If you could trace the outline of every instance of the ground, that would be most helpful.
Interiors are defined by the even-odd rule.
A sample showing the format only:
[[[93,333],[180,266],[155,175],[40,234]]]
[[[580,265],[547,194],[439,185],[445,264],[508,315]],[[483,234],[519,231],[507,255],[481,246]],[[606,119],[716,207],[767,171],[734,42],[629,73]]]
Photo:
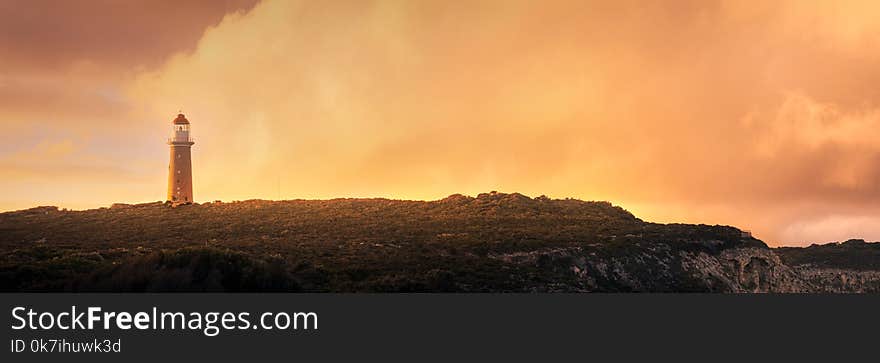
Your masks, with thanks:
[[[737,292],[766,291],[872,291],[876,282],[868,274],[877,271],[877,259],[846,258],[843,254],[819,267],[823,269],[843,268],[858,275],[850,288],[821,289],[822,279],[837,279],[834,274],[806,279],[807,257],[828,252],[805,249],[776,250],[782,259],[762,242],[728,226],[648,223],[609,203],[494,193],[471,197],[455,195],[435,202],[365,199],[217,202],[173,207],[161,202],[78,211],[44,207],[0,214],[0,289],[7,291],[267,291],[370,292],[574,292],[598,291]],[[878,244],[864,244],[876,254]]]

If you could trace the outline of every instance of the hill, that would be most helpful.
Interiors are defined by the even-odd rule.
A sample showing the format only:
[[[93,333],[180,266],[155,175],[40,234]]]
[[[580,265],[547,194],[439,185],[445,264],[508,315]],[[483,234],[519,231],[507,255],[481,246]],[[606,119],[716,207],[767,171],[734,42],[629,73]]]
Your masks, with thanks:
[[[860,239],[853,239],[840,243],[834,242],[821,245],[814,244],[805,248],[782,247],[775,249],[785,263],[792,266],[847,269],[856,270],[880,270],[880,242],[866,242]]]
[[[454,195],[438,201],[408,201],[381,199],[358,199],[220,202],[173,207],[161,202],[135,205],[116,204],[111,207],[77,212],[44,207],[0,214],[0,289],[7,291],[308,291],[357,292],[583,292],[587,291],[728,292],[878,291],[876,265],[841,257],[820,266],[804,265],[794,250],[771,250],[761,241],[744,235],[740,230],[727,226],[648,223],[609,203],[537,197],[492,192],[473,197]],[[837,284],[833,278],[842,274],[859,283]],[[831,282],[815,277],[828,275]]]
[[[854,239],[839,243],[835,242],[821,245],[815,244],[805,248],[782,247],[774,250],[785,264],[792,266],[806,280],[822,292],[851,291],[863,291],[880,292],[880,246],[880,242],[869,243],[859,239]]]

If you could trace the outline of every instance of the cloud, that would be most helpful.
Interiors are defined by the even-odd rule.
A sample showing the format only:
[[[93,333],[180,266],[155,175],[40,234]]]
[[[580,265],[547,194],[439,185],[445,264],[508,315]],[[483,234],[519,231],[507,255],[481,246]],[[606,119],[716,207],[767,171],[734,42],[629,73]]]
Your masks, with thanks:
[[[33,0],[26,3],[4,2],[0,5],[0,53],[5,54],[0,60],[0,65],[5,68],[14,67],[19,71],[32,70],[63,69],[73,63],[88,62],[101,65],[106,68],[129,67],[149,67],[161,64],[168,54],[193,47],[206,27],[217,23],[227,12],[244,11],[252,7],[257,0],[199,0],[181,1],[161,0],[142,2],[121,2],[109,0],[86,0],[74,2],[43,0]]]
[[[205,34],[194,53],[177,56],[158,71],[142,76],[132,89],[134,96],[161,111],[182,103],[191,111],[201,143],[196,146],[201,191],[216,199],[226,195],[273,197],[281,187],[291,196],[375,195],[412,198],[436,198],[456,192],[475,193],[492,189],[609,200],[636,206],[661,206],[683,212],[669,219],[732,223],[756,228],[771,240],[791,237],[763,221],[786,224],[798,220],[799,214],[771,205],[810,205],[832,213],[836,208],[878,200],[877,144],[870,136],[877,123],[877,94],[856,92],[854,79],[876,77],[872,61],[877,56],[861,49],[878,30],[868,21],[845,22],[845,13],[822,19],[827,7],[796,2],[767,6],[734,2],[618,3],[555,2],[539,5],[515,1],[500,7],[481,2],[464,8],[439,2],[374,2],[327,4],[290,1],[265,1],[245,16],[231,17]],[[710,215],[695,211],[706,208],[717,211]],[[825,71],[847,66],[845,73]],[[753,218],[764,210],[773,216]],[[843,6],[855,13],[866,9]]]
[[[790,241],[822,243],[847,240],[846,236],[855,239],[880,240],[880,218],[875,215],[830,215],[810,220],[801,220],[784,227],[782,231],[782,237]]]
[[[206,28],[219,22],[227,13],[246,12],[257,0],[229,1],[154,1],[133,3],[101,0],[70,2],[36,0],[25,2],[0,2],[0,131],[5,137],[0,149],[0,183],[6,193],[0,199],[0,210],[30,207],[37,203],[82,208],[99,206],[122,200],[140,201],[162,199],[162,190],[151,191],[166,180],[160,174],[164,168],[166,151],[155,147],[156,141],[164,140],[164,132],[138,115],[137,103],[124,92],[137,74],[159,67],[173,54],[192,51]]]
[[[196,198],[206,200],[221,199],[362,196],[432,199],[455,193],[475,194],[489,190],[519,191],[527,194],[612,200],[650,220],[735,224],[773,243],[803,243],[810,233],[788,232],[787,227],[840,215],[865,216],[880,199],[879,145],[870,135],[877,128],[880,97],[878,68],[880,29],[872,19],[878,5],[864,2],[623,1],[619,2],[552,1],[539,4],[529,1],[452,3],[440,1],[393,1],[317,2],[265,0],[247,12],[231,12],[195,37],[195,46],[174,45],[175,52],[153,51],[155,67],[137,68],[129,76],[111,79],[108,87],[73,87],[89,90],[80,105],[108,95],[125,127],[86,119],[72,131],[100,124],[103,134],[127,141],[139,152],[120,152],[150,167],[153,159],[164,160],[158,144],[176,110],[182,108],[193,123]],[[815,232],[824,239],[835,235],[831,223],[824,233]],[[161,183],[164,167],[148,177]],[[845,222],[836,236],[850,238]],[[81,79],[101,79],[84,70]]]

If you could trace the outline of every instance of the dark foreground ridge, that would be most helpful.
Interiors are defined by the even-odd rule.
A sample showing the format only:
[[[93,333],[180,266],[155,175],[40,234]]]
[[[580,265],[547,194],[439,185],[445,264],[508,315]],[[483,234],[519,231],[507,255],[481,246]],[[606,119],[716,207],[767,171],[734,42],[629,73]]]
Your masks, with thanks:
[[[454,195],[438,201],[405,201],[381,199],[361,199],[219,202],[174,207],[159,202],[79,211],[42,207],[0,214],[0,288],[4,291],[286,291],[351,292],[587,292],[591,291],[702,292],[880,292],[879,243],[850,242],[804,248],[770,249],[762,242],[728,226],[647,223],[611,203],[553,199],[492,192],[473,197]]]

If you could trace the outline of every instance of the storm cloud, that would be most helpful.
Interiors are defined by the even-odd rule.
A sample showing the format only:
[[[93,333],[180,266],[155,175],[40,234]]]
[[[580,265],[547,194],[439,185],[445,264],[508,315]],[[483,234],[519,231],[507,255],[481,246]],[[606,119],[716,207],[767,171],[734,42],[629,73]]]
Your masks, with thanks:
[[[1,151],[0,160],[40,143],[64,145],[68,136],[84,156],[115,150],[109,161],[133,170],[122,174],[142,181],[131,192],[91,198],[58,195],[56,204],[105,205],[122,199],[161,200],[166,158],[162,139],[172,116],[182,107],[192,122],[197,141],[194,148],[195,196],[200,200],[262,198],[321,198],[356,196],[432,199],[455,193],[474,194],[491,190],[612,201],[648,220],[733,224],[752,231],[772,244],[801,244],[853,237],[880,239],[880,227],[875,224],[880,198],[880,144],[872,134],[880,125],[880,67],[880,24],[872,20],[880,6],[866,2],[652,1],[590,2],[481,1],[464,3],[440,1],[382,1],[314,2],[265,0],[254,7],[234,6],[191,27],[189,38],[160,41],[174,33],[147,37],[151,25],[162,27],[162,10],[119,14],[146,29],[113,35],[112,47],[96,51],[95,66],[81,66],[84,83],[100,79],[105,86],[85,89],[77,82],[58,84],[54,75],[0,90],[10,98],[39,101],[41,93],[70,92],[83,99],[53,106],[85,109],[75,118],[56,113],[73,130],[48,141],[30,126],[16,127],[25,136],[18,150]],[[24,49],[22,59],[46,56],[38,41],[15,42],[46,35],[0,40],[2,52]],[[45,108],[2,113],[10,123],[25,124]],[[57,65],[18,60],[14,67],[43,70]],[[126,74],[116,78],[99,76],[103,63]],[[60,58],[91,58],[75,49],[64,49]],[[81,183],[87,181],[67,176],[48,183]],[[62,23],[83,21],[60,13],[53,13]],[[145,48],[124,41],[144,38]],[[7,178],[7,189],[25,188]],[[191,15],[205,4],[194,3]]]

